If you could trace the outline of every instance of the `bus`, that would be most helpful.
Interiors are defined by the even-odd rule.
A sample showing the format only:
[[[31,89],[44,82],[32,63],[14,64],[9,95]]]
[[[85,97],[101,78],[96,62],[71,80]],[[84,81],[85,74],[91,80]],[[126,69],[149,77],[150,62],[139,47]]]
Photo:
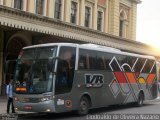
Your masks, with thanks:
[[[85,44],[63,43],[46,43],[48,44],[43,44],[26,47],[23,48],[20,53],[17,60],[15,73],[14,76],[14,84],[13,88],[14,94],[14,103],[16,111],[35,112],[58,113],[72,111],[77,111],[78,114],[83,115],[88,114],[89,110],[93,108],[106,107],[110,105],[122,104],[131,103],[136,103],[137,106],[142,106],[144,100],[152,100],[157,98],[158,84],[158,71],[156,59],[152,56],[142,55],[122,51],[118,49],[109,47],[92,44]]]

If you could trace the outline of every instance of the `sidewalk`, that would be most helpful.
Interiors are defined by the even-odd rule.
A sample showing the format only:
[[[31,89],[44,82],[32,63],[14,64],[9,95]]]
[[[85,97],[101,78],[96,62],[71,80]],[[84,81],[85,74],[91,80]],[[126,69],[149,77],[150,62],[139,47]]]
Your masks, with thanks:
[[[7,105],[7,97],[5,96],[0,96],[0,114],[2,114],[6,113]]]
[[[7,112],[6,113],[7,105],[7,96],[0,96],[0,120],[17,120],[18,118],[18,114],[6,114]]]

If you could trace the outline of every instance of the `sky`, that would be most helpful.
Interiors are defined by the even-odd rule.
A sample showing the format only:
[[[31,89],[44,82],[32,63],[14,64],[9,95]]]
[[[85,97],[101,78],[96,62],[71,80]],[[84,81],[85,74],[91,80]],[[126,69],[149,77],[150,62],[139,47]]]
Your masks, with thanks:
[[[153,46],[157,48],[160,48],[160,0],[140,0],[142,1],[139,5],[138,3],[137,10],[137,31],[136,40]]]

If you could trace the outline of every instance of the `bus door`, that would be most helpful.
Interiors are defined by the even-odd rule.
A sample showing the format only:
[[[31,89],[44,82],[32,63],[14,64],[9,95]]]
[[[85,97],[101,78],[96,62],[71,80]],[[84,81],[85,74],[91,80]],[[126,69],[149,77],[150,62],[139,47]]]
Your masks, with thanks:
[[[76,52],[76,48],[74,47],[61,47],[59,53],[59,57],[57,67],[56,77],[55,86],[55,107],[57,112],[60,112],[69,111],[73,109],[73,96],[71,95],[71,91],[72,89],[74,76],[75,64]]]

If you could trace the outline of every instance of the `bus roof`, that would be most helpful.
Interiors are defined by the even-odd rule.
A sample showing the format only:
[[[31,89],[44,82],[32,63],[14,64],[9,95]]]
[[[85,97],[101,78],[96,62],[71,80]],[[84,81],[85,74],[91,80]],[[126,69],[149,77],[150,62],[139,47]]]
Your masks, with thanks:
[[[154,56],[144,55],[134,53],[128,52],[124,52],[118,49],[110,47],[104,46],[93,44],[84,44],[80,45],[82,47],[79,47],[85,49],[98,50],[99,51],[111,53],[123,55],[131,56],[143,58],[154,59],[155,61],[155,57]]]
[[[53,46],[60,45],[64,46],[62,45],[67,46],[77,46],[79,44],[71,43],[44,43],[46,44],[41,44],[29,46],[22,48],[25,49],[31,48],[44,47],[48,47]]]
[[[78,47],[84,49],[92,50],[96,50],[98,51],[111,53],[124,55],[138,57],[143,58],[154,59],[155,61],[155,57],[147,55],[142,55],[134,53],[128,52],[124,52],[118,49],[110,47],[104,46],[93,44],[87,43],[89,44],[84,44],[68,43],[47,43],[45,44],[41,44],[30,46],[24,47],[23,49],[35,48],[42,47],[46,47],[57,46],[55,45],[60,46],[67,46]]]

